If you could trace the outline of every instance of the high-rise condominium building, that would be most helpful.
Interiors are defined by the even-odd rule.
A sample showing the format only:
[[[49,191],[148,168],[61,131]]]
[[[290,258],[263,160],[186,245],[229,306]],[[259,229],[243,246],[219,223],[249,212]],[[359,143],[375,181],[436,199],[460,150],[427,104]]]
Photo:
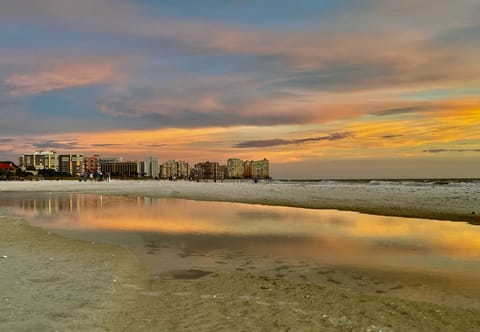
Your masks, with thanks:
[[[158,159],[157,159],[153,157],[148,157],[144,159],[144,176],[151,177],[155,178],[159,176],[160,170],[159,163]]]
[[[176,162],[177,166],[177,177],[182,179],[186,179],[190,177],[191,170],[190,169],[190,165],[185,161],[178,161]]]
[[[89,156],[84,158],[84,162],[85,164],[84,169],[86,173],[92,174],[99,173],[100,171],[100,156],[98,155],[92,155],[94,156]]]
[[[58,154],[54,151],[37,151],[32,154],[28,155],[24,155],[23,157],[19,158],[19,163],[21,167],[22,167],[38,170],[51,169],[57,171],[59,170],[59,158]]]
[[[191,173],[191,169],[189,164],[185,161],[181,161],[169,160],[161,164],[160,169],[160,177],[164,179],[176,178],[177,179],[186,179],[190,177]]]
[[[220,179],[219,172],[219,163],[217,162],[213,162],[208,161],[204,162],[195,164],[195,171],[196,177],[203,179]]]
[[[177,168],[177,164],[175,160],[169,160],[162,163],[161,168],[161,178],[166,179],[172,178],[173,177],[177,177],[177,172],[178,174]]]
[[[233,178],[240,179],[244,177],[244,172],[245,168],[244,165],[244,161],[240,159],[234,159],[232,158],[227,160],[227,177],[229,178]]]
[[[83,155],[79,154],[67,154],[59,156],[59,172],[71,175],[80,175],[84,174],[85,170],[85,166],[84,159]]]
[[[130,177],[134,177],[141,176],[144,172],[144,162],[132,161],[116,161],[108,160],[104,161],[103,158],[100,163],[101,171],[104,174],[110,174],[111,176]]]
[[[265,158],[266,159],[255,161],[251,161],[251,174],[252,178],[267,179],[269,178],[269,161]]]

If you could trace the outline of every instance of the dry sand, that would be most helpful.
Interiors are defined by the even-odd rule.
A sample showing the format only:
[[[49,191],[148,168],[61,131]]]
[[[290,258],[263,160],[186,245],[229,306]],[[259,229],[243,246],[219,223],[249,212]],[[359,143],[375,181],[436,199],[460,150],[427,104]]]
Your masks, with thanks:
[[[476,307],[459,307],[452,303],[430,303],[399,298],[394,291],[383,293],[366,292],[350,287],[346,283],[314,282],[287,279],[252,271],[203,271],[186,269],[153,276],[145,271],[132,253],[123,248],[110,245],[67,239],[30,226],[19,218],[0,211],[0,258],[0,278],[0,331],[210,331],[214,330],[235,331],[322,331],[477,331],[480,327],[480,310]],[[41,181],[0,183],[0,191],[88,192],[244,202],[322,208],[334,208],[394,215],[451,219],[478,222],[477,216],[471,214],[480,198],[478,189],[449,187],[355,186],[339,185],[335,186],[234,183],[200,183],[141,181],[100,183],[58,182]]]

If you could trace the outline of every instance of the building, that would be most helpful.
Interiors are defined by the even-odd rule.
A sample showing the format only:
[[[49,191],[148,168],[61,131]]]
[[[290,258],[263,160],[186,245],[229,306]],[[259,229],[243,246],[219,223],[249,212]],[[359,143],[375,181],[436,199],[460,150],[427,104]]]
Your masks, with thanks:
[[[159,177],[160,170],[159,163],[158,159],[157,159],[153,157],[149,157],[144,159],[144,171],[143,175],[145,176],[154,178]]]
[[[240,179],[244,178],[245,169],[244,162],[243,160],[239,159],[232,159],[232,158],[227,160],[227,177],[229,178]]]
[[[188,179],[191,175],[191,169],[189,164],[185,161],[178,161],[176,162],[177,168],[177,178],[184,179]]]
[[[215,180],[220,179],[219,172],[219,163],[217,162],[213,162],[208,161],[204,162],[195,164],[195,177],[199,179],[211,179]]]
[[[94,156],[85,157],[84,160],[84,171],[89,174],[92,174],[99,173],[101,168],[100,167],[100,156],[98,155],[92,155]]]
[[[102,159],[100,163],[100,169],[101,173],[105,174],[109,174],[116,177],[136,177],[141,176],[144,172],[144,162],[132,161],[113,161],[109,160],[105,161]]]
[[[164,179],[187,179],[191,177],[191,168],[187,161],[181,161],[169,160],[161,164],[160,169],[160,177]]]
[[[177,176],[178,173],[177,168],[177,162],[176,164],[175,160],[168,160],[170,161],[166,161],[161,165],[160,172],[161,178],[166,179],[172,178]]]
[[[265,158],[266,159],[255,161],[251,161],[251,177],[253,178],[264,179],[268,179],[270,178],[269,173],[269,161]]]
[[[45,170],[50,169],[55,171],[59,171],[59,158],[58,154],[54,151],[37,151],[32,154],[26,155],[19,158],[19,166],[23,167],[28,170]]]
[[[227,172],[227,165],[223,164],[224,165],[219,165],[218,172],[218,179],[222,180],[228,177]]]
[[[244,171],[243,178],[250,179],[248,178],[252,178],[252,166],[251,168],[252,161],[250,161],[246,160],[248,161],[244,161]]]
[[[264,179],[268,179],[270,178],[269,173],[269,162],[265,157],[263,160],[259,160],[255,161],[252,160],[248,161],[244,161],[244,178],[250,178],[255,179],[253,178]]]
[[[111,157],[107,158],[100,158],[100,163],[105,162],[105,163],[114,162],[123,162],[123,157]]]
[[[70,175],[80,175],[84,174],[85,170],[85,166],[84,159],[83,155],[79,154],[67,154],[59,156],[59,172]]]

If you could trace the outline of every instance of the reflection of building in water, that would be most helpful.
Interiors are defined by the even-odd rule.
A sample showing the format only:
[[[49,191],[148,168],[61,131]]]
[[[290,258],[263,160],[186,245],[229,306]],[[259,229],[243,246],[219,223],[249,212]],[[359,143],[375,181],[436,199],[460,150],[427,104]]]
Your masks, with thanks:
[[[136,200],[137,206],[142,206],[149,207],[153,206],[158,203],[158,199],[154,198],[138,196],[137,195]]]
[[[95,209],[102,208],[104,204],[104,195],[87,195],[67,194],[69,195],[54,196],[50,196],[43,198],[17,199],[13,202],[5,202],[9,206],[16,206],[26,211],[43,214],[52,214],[60,212],[69,212],[73,213],[83,211],[87,209]]]

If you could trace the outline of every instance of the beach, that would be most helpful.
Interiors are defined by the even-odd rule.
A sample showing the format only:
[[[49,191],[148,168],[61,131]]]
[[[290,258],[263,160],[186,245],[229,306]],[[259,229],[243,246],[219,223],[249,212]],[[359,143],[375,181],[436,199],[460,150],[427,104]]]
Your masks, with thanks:
[[[428,287],[433,282],[440,282],[435,276],[419,275],[401,275],[392,283],[387,273],[346,269],[316,267],[315,273],[323,278],[315,282],[266,273],[257,268],[234,271],[219,270],[202,271],[188,268],[163,274],[152,274],[145,270],[137,256],[126,248],[109,244],[67,238],[30,226],[27,222],[5,210],[0,210],[0,288],[4,291],[0,297],[0,331],[52,331],[56,330],[91,331],[209,331],[213,330],[258,331],[284,330],[307,331],[311,330],[406,331],[476,331],[480,325],[480,294],[471,292],[469,301],[458,302],[446,292],[441,297],[423,298],[408,291]],[[107,182],[40,181],[36,182],[0,182],[0,192],[67,192],[156,197],[171,197],[198,200],[225,201],[310,208],[350,210],[385,215],[439,219],[479,223],[478,215],[471,213],[479,209],[480,190],[475,186],[415,186],[396,184],[333,184],[286,183],[214,182],[117,181]],[[307,270],[301,266],[289,265],[287,269],[298,269],[300,277]],[[265,265],[260,260],[252,265]]]

